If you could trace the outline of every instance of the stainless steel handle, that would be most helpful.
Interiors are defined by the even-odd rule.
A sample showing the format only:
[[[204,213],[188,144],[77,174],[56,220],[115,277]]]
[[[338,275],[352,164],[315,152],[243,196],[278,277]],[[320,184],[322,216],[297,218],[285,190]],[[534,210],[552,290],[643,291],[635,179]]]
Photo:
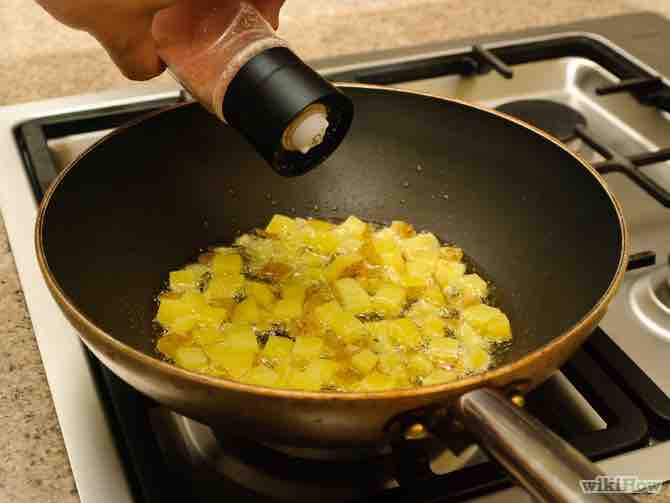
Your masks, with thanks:
[[[594,503],[617,502],[622,503],[635,501],[631,496],[624,494],[585,494],[581,489],[580,480],[591,480],[604,473],[568,443],[547,429],[544,425],[521,408],[514,405],[500,392],[490,389],[478,389],[462,395],[457,402],[457,415],[464,425],[480,442],[537,500],[549,503],[572,503],[583,502]]]

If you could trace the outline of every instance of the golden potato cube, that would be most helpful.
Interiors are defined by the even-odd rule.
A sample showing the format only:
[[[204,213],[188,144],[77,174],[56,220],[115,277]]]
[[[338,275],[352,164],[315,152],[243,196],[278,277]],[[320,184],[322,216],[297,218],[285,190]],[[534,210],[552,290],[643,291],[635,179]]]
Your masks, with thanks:
[[[370,297],[356,279],[350,278],[343,278],[335,281],[334,286],[335,293],[345,310],[355,314],[360,314],[372,311],[372,303]]]
[[[484,298],[488,295],[488,285],[478,274],[466,274],[454,285],[462,292],[462,304],[465,306],[481,303]]]
[[[301,317],[303,313],[303,302],[299,299],[289,298],[287,299],[281,299],[277,301],[272,310],[272,315],[276,320],[284,322]]]
[[[439,286],[433,283],[432,282],[429,286],[422,291],[419,298],[434,305],[442,307],[446,305],[446,300]]]
[[[430,317],[440,317],[442,311],[440,307],[433,304],[422,299],[420,299],[412,304],[406,315],[409,319],[410,318],[419,324],[423,319]]]
[[[202,273],[196,269],[180,269],[182,270],[171,271],[169,274],[169,288],[173,291],[181,291],[189,289],[196,289],[202,276]]]
[[[261,318],[261,311],[253,298],[249,297],[244,300],[235,306],[231,320],[235,323],[247,323],[254,324],[259,322]]]
[[[391,389],[395,387],[395,382],[393,377],[377,372],[373,372],[369,374],[356,384],[356,389],[359,391],[366,392],[381,391]]]
[[[367,335],[366,329],[362,322],[350,313],[343,310],[339,304],[335,301],[331,301],[315,308],[314,312],[317,319],[321,324],[329,328],[347,344],[354,343]]]
[[[248,296],[256,301],[257,305],[267,309],[271,307],[275,302],[276,298],[270,285],[260,282],[250,281],[245,284],[245,289]]]
[[[463,252],[460,248],[452,246],[445,246],[440,248],[439,253],[440,258],[449,261],[460,262],[463,257]]]
[[[465,347],[462,358],[463,366],[464,370],[468,372],[481,372],[486,370],[490,366],[491,356],[487,351],[480,347]]]
[[[411,320],[407,318],[403,318],[389,321],[392,327],[392,336],[400,345],[412,348],[417,348],[422,344],[423,340],[421,333],[417,325]]]
[[[278,361],[286,359],[291,354],[294,345],[294,341],[286,337],[270,336],[262,351],[262,356],[272,361]]]
[[[168,326],[170,330],[176,333],[182,334],[186,334],[192,330],[198,324],[198,319],[196,315],[189,315],[177,319]]]
[[[203,328],[195,329],[192,334],[194,340],[201,346],[205,346],[221,342],[225,339],[225,335],[223,331],[215,328],[209,327]]]
[[[367,230],[367,224],[354,216],[349,216],[342,224],[338,225],[335,231],[339,235],[352,238],[362,238]]]
[[[479,304],[473,306],[467,307],[462,314],[464,320],[472,327],[477,330],[486,338],[494,342],[502,342],[512,338],[510,322],[508,318],[500,309],[483,304]]]
[[[279,214],[275,214],[266,228],[265,231],[269,234],[285,238],[289,235],[297,230],[298,226],[297,222],[292,218]]]
[[[275,387],[279,384],[280,376],[276,371],[264,365],[258,365],[250,370],[248,374],[244,377],[244,382],[255,385],[270,387]]]
[[[443,289],[453,285],[456,281],[460,280],[465,273],[467,267],[463,263],[444,260],[445,259],[441,259],[436,262],[435,278],[439,284]]]
[[[310,227],[317,233],[324,233],[329,231],[335,228],[335,225],[329,222],[323,220],[311,218],[307,220],[306,224]]]
[[[426,376],[433,372],[434,368],[433,364],[429,358],[425,355],[420,353],[415,353],[408,358],[408,370],[414,374],[421,377]]]
[[[320,383],[319,388],[324,384],[328,384],[333,382],[336,373],[339,367],[338,363],[332,360],[324,359],[316,359],[308,364],[304,371],[307,378],[310,378]]]
[[[308,361],[319,358],[324,346],[324,341],[322,338],[314,336],[300,336],[302,337],[297,337],[292,350],[292,357],[297,360]]]
[[[480,333],[471,327],[467,322],[463,322],[455,332],[458,339],[464,347],[480,347],[486,350],[489,346],[489,341],[483,337]]]
[[[359,372],[364,375],[365,375],[372,371],[376,365],[378,360],[378,356],[374,353],[368,349],[363,349],[351,357],[351,363],[354,368]]]
[[[357,253],[337,256],[327,267],[325,274],[327,281],[332,282],[341,277],[347,269],[359,264],[363,261],[363,257]]]
[[[233,276],[240,275],[242,271],[243,263],[242,257],[238,254],[220,254],[216,253],[211,261],[210,266],[215,276]]]
[[[191,339],[190,337],[179,334],[170,333],[162,336],[157,342],[157,350],[164,355],[174,359],[176,352],[179,348],[190,343]]]
[[[458,379],[458,372],[451,370],[437,369],[422,380],[422,384],[426,386],[449,383],[454,381]]]
[[[176,320],[183,317],[190,316],[194,313],[194,305],[191,299],[184,298],[185,294],[177,298],[173,298],[169,296],[163,295],[159,298],[159,307],[155,319],[162,325],[168,327]]]
[[[411,261],[423,259],[430,260],[438,260],[440,244],[436,237],[431,233],[423,232],[413,237],[399,241],[400,247],[407,261]]]
[[[390,376],[394,376],[399,373],[400,369],[404,370],[405,364],[404,357],[398,352],[392,351],[378,355],[378,361],[377,366],[381,372]]]
[[[340,244],[340,238],[332,231],[331,231],[316,235],[315,241],[312,246],[316,251],[324,255],[329,255],[333,253],[337,249]]]
[[[424,334],[429,337],[443,337],[446,335],[446,331],[447,325],[445,320],[441,317],[432,315],[417,321],[420,325]]]
[[[197,307],[195,313],[198,326],[204,327],[219,328],[223,322],[225,322],[228,318],[228,311],[223,307],[212,306],[207,304],[202,305]]]
[[[431,259],[426,260],[418,260],[408,261],[405,266],[406,270],[403,280],[404,284],[407,288],[418,287],[423,287],[427,286],[432,278],[435,268],[435,261]]]
[[[222,276],[216,276],[210,280],[204,295],[208,302],[229,300],[241,295],[244,290],[245,278],[239,274],[238,275]]]
[[[225,338],[225,345],[235,351],[258,351],[258,343],[256,335],[252,327],[246,323],[230,323],[223,327]]]
[[[296,300],[300,304],[304,303],[306,291],[308,287],[308,285],[295,281],[289,281],[282,285],[281,290],[283,299],[292,299]]]
[[[384,283],[377,291],[372,300],[373,309],[384,316],[393,317],[400,315],[404,307],[407,300],[405,288],[401,286],[390,283]]]
[[[175,363],[179,366],[188,370],[199,370],[207,366],[209,362],[208,358],[204,351],[200,348],[195,346],[183,346],[176,349],[174,357]]]
[[[308,391],[320,391],[322,384],[322,382],[320,374],[313,372],[307,372],[306,370],[290,369],[284,379],[286,387],[296,389]]]
[[[413,226],[403,221],[393,220],[390,229],[394,233],[399,237],[403,239],[410,238],[416,235],[416,232]]]
[[[225,369],[230,377],[238,380],[251,370],[255,361],[256,351],[244,350],[235,350],[225,344],[215,344],[210,346],[206,346],[204,349],[213,364],[218,367]]]
[[[366,323],[365,327],[370,335],[370,348],[377,354],[383,354],[395,351],[397,349],[398,345],[397,341],[392,337],[392,334],[394,329],[388,320],[382,320],[384,321]]]
[[[452,362],[458,359],[460,345],[458,340],[441,336],[429,338],[429,347],[428,354],[434,359],[445,362]]]

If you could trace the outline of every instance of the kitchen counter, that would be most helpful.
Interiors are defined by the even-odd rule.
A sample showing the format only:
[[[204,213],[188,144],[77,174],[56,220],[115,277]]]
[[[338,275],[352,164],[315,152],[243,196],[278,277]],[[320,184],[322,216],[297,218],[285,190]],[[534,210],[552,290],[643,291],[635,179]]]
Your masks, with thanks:
[[[289,0],[282,13],[281,32],[304,58],[312,59],[356,52],[397,47],[568,22],[582,19],[649,9],[670,16],[670,6],[666,0],[612,0],[597,3],[590,0],[538,0],[507,2],[487,0],[341,0],[326,3],[307,0]],[[79,501],[58,425],[3,224],[0,218],[0,425],[0,502],[72,503]],[[0,55],[0,105],[10,104],[72,94],[92,92],[119,86],[138,85],[125,80],[89,35],[70,30],[53,21],[32,2],[24,0],[3,0],[0,6],[0,28],[3,34],[3,49]],[[644,498],[648,502],[670,502],[670,491],[667,487],[663,495]]]

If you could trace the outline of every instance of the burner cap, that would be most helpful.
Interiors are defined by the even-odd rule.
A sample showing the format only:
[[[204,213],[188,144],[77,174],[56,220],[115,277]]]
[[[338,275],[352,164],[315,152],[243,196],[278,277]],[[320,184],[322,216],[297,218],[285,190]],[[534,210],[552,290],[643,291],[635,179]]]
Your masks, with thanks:
[[[568,142],[576,137],[576,125],[586,125],[586,120],[582,114],[567,105],[547,100],[536,99],[538,100],[522,100],[509,102],[497,107],[497,110],[511,115],[545,131],[553,136],[563,142]]]

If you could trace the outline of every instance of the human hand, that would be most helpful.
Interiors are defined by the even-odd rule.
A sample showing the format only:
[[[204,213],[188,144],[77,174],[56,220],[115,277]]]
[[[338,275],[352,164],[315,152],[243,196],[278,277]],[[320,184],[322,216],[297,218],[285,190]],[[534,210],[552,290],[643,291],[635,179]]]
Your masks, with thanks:
[[[36,0],[39,4],[57,20],[73,28],[86,31],[95,37],[107,51],[112,59],[126,77],[135,80],[147,80],[160,74],[164,69],[164,64],[157,54],[151,29],[154,16],[159,10],[193,0]],[[279,11],[285,0],[247,0],[254,5],[273,26],[277,28]],[[223,3],[232,3],[232,0],[219,0]]]

